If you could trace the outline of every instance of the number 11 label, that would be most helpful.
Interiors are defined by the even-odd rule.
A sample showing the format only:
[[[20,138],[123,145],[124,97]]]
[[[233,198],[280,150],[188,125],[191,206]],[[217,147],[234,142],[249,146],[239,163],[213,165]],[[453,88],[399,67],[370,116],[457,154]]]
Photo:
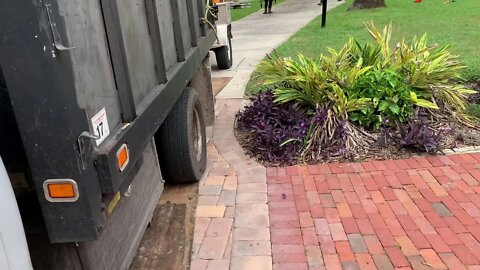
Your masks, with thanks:
[[[100,138],[96,140],[96,145],[98,146],[108,137],[110,133],[107,116],[105,108],[102,109],[102,110],[98,112],[95,116],[91,118],[91,121],[93,129],[94,134],[98,136]]]

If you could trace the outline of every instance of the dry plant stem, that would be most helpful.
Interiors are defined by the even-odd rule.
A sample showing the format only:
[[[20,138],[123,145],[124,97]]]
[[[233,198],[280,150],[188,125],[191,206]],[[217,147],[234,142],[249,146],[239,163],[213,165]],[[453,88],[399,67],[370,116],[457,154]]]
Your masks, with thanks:
[[[469,123],[460,118],[457,117],[457,120],[462,124],[470,128],[474,129],[478,131],[480,131],[480,127],[471,123]]]
[[[457,112],[449,110],[447,110],[447,113],[450,113],[458,122],[467,127],[480,131],[480,126],[476,125],[468,120],[466,117],[461,115],[459,116]],[[442,117],[439,117],[437,113],[435,116],[435,117],[437,121],[440,119],[442,119]],[[447,117],[443,117],[443,119],[448,119]]]
[[[323,155],[321,154],[330,149],[321,148],[328,145],[332,146],[343,143],[336,131],[337,131],[341,124],[337,118],[330,112],[329,112],[323,125],[318,125],[314,128],[310,137],[301,154],[302,160],[319,160]],[[344,127],[346,134],[346,138],[344,146],[348,154],[352,154],[357,157],[359,150],[366,150],[375,140],[374,136],[355,126],[350,124],[347,120]]]
[[[368,149],[370,144],[374,142],[375,138],[373,135],[369,134],[363,130],[347,122],[347,150],[353,150],[353,151],[356,155],[360,147],[364,149]],[[351,144],[350,148],[348,144],[349,143]]]

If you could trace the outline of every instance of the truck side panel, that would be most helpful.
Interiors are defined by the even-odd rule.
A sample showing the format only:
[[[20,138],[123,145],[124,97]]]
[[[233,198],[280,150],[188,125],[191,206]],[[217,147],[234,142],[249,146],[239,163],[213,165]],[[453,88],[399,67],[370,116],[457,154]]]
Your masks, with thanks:
[[[66,39],[65,43],[76,48],[68,52],[72,60],[72,64],[77,68],[73,69],[75,80],[75,86],[77,97],[78,106],[85,110],[88,119],[90,119],[99,112],[102,108],[106,109],[109,124],[111,128],[119,125],[122,119],[119,112],[121,111],[114,73],[110,58],[100,2],[96,0],[87,0],[76,2],[68,0],[62,0],[58,2],[59,4],[60,14],[64,16],[69,23],[65,23],[66,31]]]
[[[153,140],[143,152],[143,163],[141,168],[131,185],[130,193],[128,197],[123,196],[98,240],[90,242],[84,242],[79,244],[79,249],[85,269],[127,269],[136,253],[136,250],[142,238],[143,233],[148,223],[151,219],[156,206],[163,190],[163,183],[155,147]],[[107,252],[109,256],[105,256]]]
[[[162,45],[164,58],[164,62],[167,70],[171,69],[177,62],[177,57],[175,44],[174,37],[174,33],[172,25],[172,9],[170,1],[156,1],[156,5],[158,12],[158,16],[160,31],[162,35]]]
[[[32,187],[36,192],[51,243],[63,243],[96,241],[110,225],[112,216],[109,209],[115,209],[115,197],[123,194],[130,184],[145,185],[137,174],[145,169],[145,149],[151,146],[152,138],[190,81],[200,82],[202,78],[210,80],[209,69],[202,66],[215,37],[213,30],[205,28],[193,13],[203,12],[203,0],[144,0],[87,0],[76,3],[66,0],[44,0],[20,1],[0,0],[0,15],[5,23],[0,24],[0,68],[4,73],[8,103],[12,104],[16,123],[27,155]],[[78,200],[71,202],[52,202],[46,198],[43,186],[46,180],[64,179],[73,180],[78,186]],[[98,131],[91,123],[92,117],[102,108],[106,109],[110,134],[101,145],[97,145],[94,135]],[[125,168],[119,168],[117,153],[122,145],[128,145],[129,162]],[[199,83],[199,89],[204,100],[211,98],[211,83]],[[157,68],[160,63],[169,69],[163,70],[168,80],[162,77]],[[159,8],[164,2],[169,2],[169,9],[165,10]],[[203,104],[213,107],[209,101]],[[117,223],[122,227],[129,224]],[[159,9],[152,11],[152,5]]]
[[[29,246],[33,265],[35,270],[66,270],[127,269],[134,256],[145,229],[152,216],[163,189],[163,183],[153,139],[143,153],[143,163],[131,186],[129,194],[121,194],[120,199],[100,237],[98,240],[78,243],[78,246],[73,243],[57,244],[50,244],[45,234],[39,233],[29,234]]]
[[[181,32],[183,41],[183,43],[185,50],[186,51],[190,50],[192,46],[191,44],[192,40],[190,35],[189,18],[187,11],[187,6],[186,1],[189,1],[187,0],[175,0],[178,1],[178,7],[179,7],[178,11],[180,15],[181,28]]]
[[[187,5],[191,5],[192,9],[189,13],[192,14],[191,20],[192,20],[191,26],[195,27],[195,40],[199,40],[197,39],[201,37],[201,29],[200,24],[194,22],[198,22],[200,21],[200,17],[203,16],[203,12],[200,2],[193,0],[185,0],[187,1]],[[195,9],[200,10],[201,10],[201,13],[195,11]]]
[[[128,70],[130,74],[134,99],[135,99],[135,104],[139,104],[142,100],[153,88],[158,82],[156,77],[153,51],[147,22],[145,4],[145,0],[122,0],[118,2],[120,20],[127,60]],[[122,46],[122,44],[111,44],[111,46]],[[126,19],[128,18],[136,18],[134,19]]]
[[[71,59],[63,50],[61,54],[55,47],[55,43],[47,8],[58,9],[54,4],[41,1],[12,1],[0,0],[0,16],[4,21],[0,26],[0,63],[18,127],[21,135],[34,185],[51,238],[75,241],[82,238],[89,239],[95,238],[99,232],[99,226],[105,221],[99,206],[101,195],[98,185],[97,173],[93,165],[80,156],[77,141],[78,136],[84,131],[90,129],[83,110],[78,108],[77,99],[73,84],[74,76]],[[47,201],[43,191],[43,181],[53,178],[74,179],[78,182],[79,193],[87,196],[81,196],[77,202],[71,203],[54,204]],[[59,32],[63,30],[61,20],[56,23]],[[86,148],[88,154],[93,150]]]

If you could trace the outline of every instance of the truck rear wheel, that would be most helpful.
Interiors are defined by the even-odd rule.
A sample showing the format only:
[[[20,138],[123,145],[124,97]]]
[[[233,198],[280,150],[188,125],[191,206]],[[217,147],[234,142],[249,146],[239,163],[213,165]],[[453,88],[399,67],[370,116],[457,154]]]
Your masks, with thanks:
[[[220,69],[228,69],[232,66],[233,62],[233,56],[231,44],[231,39],[232,38],[228,37],[228,41],[226,45],[218,48],[214,50],[216,56],[217,64]]]
[[[199,181],[202,177],[206,169],[207,150],[206,149],[206,134],[203,111],[198,94],[194,88],[186,88],[155,135],[156,146],[163,178],[169,183],[189,183]]]

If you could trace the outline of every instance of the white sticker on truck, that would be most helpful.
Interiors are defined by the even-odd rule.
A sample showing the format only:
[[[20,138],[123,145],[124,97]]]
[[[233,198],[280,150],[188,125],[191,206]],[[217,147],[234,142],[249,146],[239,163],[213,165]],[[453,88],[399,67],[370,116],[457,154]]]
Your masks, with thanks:
[[[98,112],[95,116],[91,118],[92,125],[94,134],[98,136],[100,138],[96,140],[96,145],[98,146],[109,136],[110,132],[107,116],[105,108],[102,109],[102,110]]]

